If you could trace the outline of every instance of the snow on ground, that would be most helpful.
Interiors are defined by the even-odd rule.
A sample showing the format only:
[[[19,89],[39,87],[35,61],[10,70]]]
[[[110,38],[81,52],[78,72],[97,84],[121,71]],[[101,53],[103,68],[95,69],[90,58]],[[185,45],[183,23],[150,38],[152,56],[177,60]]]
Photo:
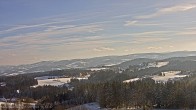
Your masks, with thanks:
[[[169,62],[152,62],[154,63],[149,63],[147,67],[147,68],[154,67],[158,67],[159,68],[165,66],[169,64]]]
[[[0,75],[0,76],[4,76],[8,75],[8,73],[4,73]]]
[[[120,59],[124,62],[125,61],[129,61],[133,59]]]
[[[133,82],[141,79],[139,78],[135,78],[131,79],[123,81],[125,83]]]
[[[62,70],[62,68],[52,68],[53,72],[55,70]]]
[[[76,62],[71,63],[67,65],[66,66],[70,68],[82,68],[78,65],[82,65],[80,64],[86,65],[87,62],[80,61],[76,61]]]
[[[139,78],[135,78],[123,81],[124,83],[128,83],[136,81],[141,80],[148,77],[149,78],[151,78],[157,82],[166,82],[170,80],[175,80],[175,79],[187,77],[189,75],[177,75],[182,72],[181,71],[169,71],[165,72],[162,72],[162,75],[158,75],[150,76]]]
[[[71,78],[59,78],[56,76],[44,76],[42,77],[38,77],[34,79],[37,79],[38,83],[39,84],[32,87],[34,87],[47,85],[56,86],[61,86],[69,82],[70,82]],[[52,77],[52,79],[50,78]]]
[[[118,64],[106,64],[108,65],[104,65],[107,66],[113,66]]]
[[[59,81],[63,83],[67,83],[70,82],[71,78],[57,78],[56,81]]]
[[[101,107],[100,107],[98,103],[87,103],[89,104],[84,104],[85,108],[87,108],[89,110],[100,110]]]
[[[156,67],[160,68],[159,67],[165,66],[169,64],[169,62],[158,62],[156,66]]]
[[[96,71],[105,70],[109,68],[90,68],[91,71]]]
[[[186,75],[177,75],[182,71],[169,71],[165,72],[162,72],[162,76],[156,75],[152,76],[152,79],[156,81],[157,82],[167,82],[169,80],[177,78],[182,78],[188,76]]]
[[[90,76],[90,74],[87,75],[83,77],[77,77],[74,79],[83,80],[88,80],[88,79]]]
[[[159,68],[165,66],[169,64],[169,62],[151,62],[153,63],[148,63],[148,65],[143,67],[138,70],[140,70],[148,68],[155,67]]]
[[[94,102],[95,103],[89,103],[81,105],[67,109],[68,110],[108,110],[106,109],[101,109],[101,108],[98,103]]]
[[[20,74],[24,74],[24,72],[20,71],[18,72],[20,73],[15,73],[4,75],[5,76],[16,76]]]
[[[35,87],[47,85],[56,86],[61,86],[70,82],[71,79],[86,80],[90,77],[90,74],[82,77],[70,77],[56,76],[46,76],[38,77],[34,78],[37,79],[38,83],[38,85],[37,85],[31,86],[35,88]]]
[[[123,62],[118,62],[120,63],[113,63],[105,65],[106,66],[113,66],[121,64]]]

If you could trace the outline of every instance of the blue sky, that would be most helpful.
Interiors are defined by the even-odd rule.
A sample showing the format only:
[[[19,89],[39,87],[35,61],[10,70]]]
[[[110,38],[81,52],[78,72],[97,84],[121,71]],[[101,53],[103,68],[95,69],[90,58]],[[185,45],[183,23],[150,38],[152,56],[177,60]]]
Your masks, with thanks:
[[[57,60],[93,57],[111,55],[121,55],[137,53],[156,52],[160,52],[181,51],[185,50],[196,51],[196,41],[196,1],[192,0],[112,0],[30,0],[0,0],[0,65],[14,65],[31,63],[48,60]]]

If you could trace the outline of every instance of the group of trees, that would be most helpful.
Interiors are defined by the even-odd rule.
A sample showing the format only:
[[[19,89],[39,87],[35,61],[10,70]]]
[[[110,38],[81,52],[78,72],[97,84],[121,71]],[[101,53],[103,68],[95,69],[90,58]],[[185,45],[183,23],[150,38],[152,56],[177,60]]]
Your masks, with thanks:
[[[155,83],[153,80],[149,79],[145,79],[145,80],[133,82],[131,83],[118,83],[120,82],[107,83],[103,84],[100,90],[101,91],[98,98],[99,98],[99,102],[102,107],[113,108],[129,107],[142,108],[177,108],[175,109],[184,108],[196,108],[196,85],[190,84],[190,82],[188,81],[183,81],[169,82],[164,84],[162,83]]]
[[[24,90],[26,89],[31,87],[29,86],[36,85],[38,84],[37,80],[34,79],[34,78],[27,75],[18,75],[16,76],[8,76],[10,77],[2,76],[0,78],[0,82],[4,82],[6,85],[7,86],[0,87],[0,96],[3,96],[7,98],[18,97],[18,92],[22,91],[20,90]]]
[[[18,97],[26,97],[24,96],[32,97],[32,95],[38,92],[38,89],[43,89],[43,91],[45,90],[41,87],[37,88],[32,88],[30,87],[39,84],[35,78],[35,77],[48,76],[63,76],[72,77],[76,77],[80,76],[80,73],[88,73],[89,71],[90,70],[74,69],[68,69],[64,70],[59,70],[43,72],[32,73],[24,74],[13,76],[0,76],[0,83],[2,82],[6,84],[6,86],[0,87],[0,96],[3,96],[7,98]],[[42,97],[40,96],[45,94],[43,94],[39,95],[38,94],[38,98]],[[49,87],[46,86],[45,85],[45,89],[48,89]],[[32,98],[37,99],[37,94],[36,97],[34,97]],[[56,89],[54,90],[57,90],[62,89],[60,88]],[[50,87],[51,88],[53,88],[54,87]],[[18,93],[19,92],[21,93]]]
[[[59,98],[60,102],[66,106],[71,105],[78,105],[91,102],[99,102],[100,106],[104,108],[128,108],[130,107],[147,109],[158,108],[167,109],[165,108],[178,109],[195,109],[196,107],[196,76],[191,76],[193,77],[186,78],[182,80],[176,81],[172,81],[165,83],[157,83],[153,80],[148,78],[142,80],[129,83],[123,83],[119,81],[106,82],[102,83],[82,83],[78,84],[72,92],[67,93],[63,94],[59,94]]]
[[[123,83],[123,80],[134,77],[131,74],[125,71],[120,74],[113,71],[107,70],[109,71],[101,71],[92,73],[88,80],[82,80],[72,79],[70,84],[75,88],[72,90],[68,90],[67,86],[61,87],[45,86],[33,88],[29,87],[38,83],[34,78],[36,74],[21,75],[8,77],[0,77],[0,82],[6,82],[7,85],[4,87],[0,87],[0,93],[7,98],[15,97],[20,98],[30,98],[38,101],[37,105],[39,109],[44,109],[48,108],[49,109],[54,108],[60,105],[62,109],[63,108],[69,108],[74,106],[92,102],[98,102],[102,108],[108,108],[131,108],[130,107],[147,109],[156,108],[161,108],[186,109],[184,108],[191,109],[196,109],[196,74],[177,81],[171,81],[164,83],[156,83],[153,79],[147,78],[133,82],[127,83]],[[57,71],[54,73],[61,74],[62,71]],[[79,75],[79,71],[77,69],[77,75]],[[16,90],[20,90],[20,93],[16,92]],[[72,73],[70,70],[70,76]],[[45,73],[45,75],[49,73]]]

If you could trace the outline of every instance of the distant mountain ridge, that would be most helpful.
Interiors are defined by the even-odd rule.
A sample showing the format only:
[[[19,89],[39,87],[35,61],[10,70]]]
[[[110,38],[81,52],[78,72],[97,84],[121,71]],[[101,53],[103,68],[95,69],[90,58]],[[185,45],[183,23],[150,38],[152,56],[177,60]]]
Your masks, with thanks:
[[[59,70],[73,68],[86,68],[95,67],[99,67],[107,65],[115,65],[128,61],[136,59],[142,58],[148,61],[153,59],[158,60],[168,59],[174,57],[183,57],[192,56],[196,56],[196,51],[178,51],[178,52],[160,53],[148,53],[134,54],[119,56],[108,56],[98,57],[86,59],[76,59],[70,60],[52,61],[44,61],[32,64],[21,65],[17,66],[0,66],[0,75],[19,74],[31,73],[36,72],[41,72],[55,70]]]

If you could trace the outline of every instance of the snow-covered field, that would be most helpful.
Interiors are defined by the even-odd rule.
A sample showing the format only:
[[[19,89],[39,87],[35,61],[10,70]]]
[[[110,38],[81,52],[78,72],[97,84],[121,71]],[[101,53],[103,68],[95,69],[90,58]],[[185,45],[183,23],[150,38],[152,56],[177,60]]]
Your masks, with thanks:
[[[67,65],[66,66],[66,67],[71,68],[82,68],[81,65],[86,65],[87,63],[88,62],[81,61],[78,61],[71,63]]]
[[[105,65],[106,66],[113,66],[123,63],[121,62],[117,63],[113,63]]]
[[[91,71],[96,71],[105,70],[109,68],[90,68]]]
[[[158,67],[159,68],[165,66],[169,64],[169,62],[152,62],[154,63],[149,63],[147,68],[154,67]]]
[[[36,80],[38,81],[38,85],[35,86],[38,86],[50,85],[53,86],[60,86],[65,84],[71,81],[69,80],[72,78],[57,78],[53,79],[49,79],[41,80]]]
[[[166,72],[162,72],[162,76],[158,75],[151,76],[153,77],[151,78],[157,82],[167,82],[168,80],[172,80],[176,78],[182,78],[188,76],[186,75],[177,75],[182,71],[168,71]]]
[[[127,83],[135,81],[140,80],[140,78],[135,78],[131,79],[123,81],[125,83]]]
[[[174,79],[187,77],[189,75],[180,75],[178,74],[182,72],[180,71],[169,71],[165,72],[162,72],[162,75],[161,75],[147,76],[150,78],[151,78],[157,82],[166,82],[170,80],[174,80]],[[141,77],[143,78],[135,78],[123,81],[125,83],[133,82],[136,81],[141,80],[147,77]]]
[[[169,62],[151,62],[153,63],[148,63],[148,65],[143,67],[138,70],[140,70],[148,68],[155,67],[159,68],[165,66],[169,64]]]
[[[5,73],[1,76],[18,76],[16,75],[24,74],[24,72],[20,71],[18,73],[14,73],[10,74]]]
[[[87,76],[79,77],[71,77],[73,78],[69,77],[55,76],[46,76],[38,77],[34,78],[37,79],[38,83],[38,85],[35,85],[31,87],[35,87],[47,85],[56,86],[61,86],[70,82],[71,79],[85,80],[89,79],[87,78],[91,76],[89,75],[85,75]]]
[[[88,80],[88,79],[90,76],[90,74],[87,75],[82,77],[77,77],[73,79],[84,80]]]
[[[43,76],[42,77],[38,77],[34,78],[37,79],[38,83],[39,84],[31,87],[35,87],[47,85],[56,86],[61,86],[69,82],[70,82],[71,78],[67,78],[56,76]]]
[[[158,62],[156,66],[156,67],[160,68],[159,67],[165,66],[169,64],[169,62]]]
[[[107,66],[113,66],[118,64],[106,64],[108,65],[104,65]]]

